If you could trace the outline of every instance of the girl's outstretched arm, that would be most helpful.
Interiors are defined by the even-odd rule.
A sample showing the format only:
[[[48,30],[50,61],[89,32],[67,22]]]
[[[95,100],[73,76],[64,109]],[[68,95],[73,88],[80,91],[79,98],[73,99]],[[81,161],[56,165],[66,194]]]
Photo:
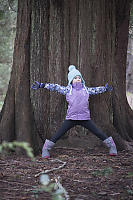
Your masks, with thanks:
[[[44,88],[45,88],[51,91],[55,91],[61,94],[65,95],[69,92],[70,88],[67,86],[68,87],[62,86],[61,86],[57,84],[46,83]]]
[[[87,90],[90,95],[94,95],[102,93],[109,91],[112,91],[113,90],[112,86],[109,86],[108,83],[104,86],[94,87],[86,87]]]
[[[52,91],[56,91],[61,94],[65,95],[69,92],[70,88],[69,86],[65,87],[66,86],[61,86],[57,84],[45,83],[47,84],[37,82],[37,81],[34,82],[36,83],[32,85],[32,89],[35,89],[36,90],[40,88],[44,88],[49,90]]]

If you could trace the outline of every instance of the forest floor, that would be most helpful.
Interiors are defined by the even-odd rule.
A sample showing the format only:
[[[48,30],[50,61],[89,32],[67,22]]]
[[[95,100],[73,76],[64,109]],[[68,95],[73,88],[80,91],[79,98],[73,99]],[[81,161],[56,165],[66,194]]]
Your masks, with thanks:
[[[60,182],[67,192],[70,200],[129,200],[133,199],[133,153],[128,152],[124,151],[123,152],[119,152],[118,156],[113,157],[109,156],[105,150],[98,149],[94,149],[89,151],[83,149],[63,148],[55,148],[51,153],[51,159],[42,159],[41,156],[37,156],[34,161],[33,161],[25,155],[20,156],[14,153],[9,155],[5,155],[0,157],[0,200],[9,200],[7,199],[16,200],[32,200],[36,199],[41,200],[43,199],[50,200],[52,199],[51,195],[47,192],[41,190],[40,177],[40,173],[44,170],[51,170],[54,168],[58,168],[64,161],[64,164],[62,168],[52,171],[48,173],[49,177],[55,181],[55,177],[60,176]]]

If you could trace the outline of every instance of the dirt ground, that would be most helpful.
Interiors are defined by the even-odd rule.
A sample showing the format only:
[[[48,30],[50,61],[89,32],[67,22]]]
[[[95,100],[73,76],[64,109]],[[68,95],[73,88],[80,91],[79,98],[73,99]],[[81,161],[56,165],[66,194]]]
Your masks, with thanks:
[[[96,199],[105,200],[129,200],[133,199],[133,153],[128,152],[124,151],[119,153],[117,157],[110,157],[106,150],[95,149],[88,151],[83,149],[63,148],[55,148],[51,153],[51,159],[42,159],[41,156],[37,156],[34,162],[26,156],[19,156],[14,153],[9,155],[5,155],[0,157],[0,200],[6,200],[10,199],[15,200],[30,200],[37,199],[39,200],[44,199],[48,200],[53,199],[49,193],[43,191],[39,191],[38,188],[40,188],[40,178],[39,173],[45,170],[49,170],[54,168],[58,168],[61,164],[57,159],[67,163],[63,168],[48,173],[51,179],[54,179],[54,177],[60,176],[60,180],[62,185],[68,193],[70,200],[98,200]]]

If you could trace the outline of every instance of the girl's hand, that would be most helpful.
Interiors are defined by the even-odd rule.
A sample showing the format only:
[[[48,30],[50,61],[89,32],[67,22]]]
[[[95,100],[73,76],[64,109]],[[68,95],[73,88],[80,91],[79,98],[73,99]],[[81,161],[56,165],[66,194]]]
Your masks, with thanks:
[[[40,88],[44,88],[45,84],[44,83],[40,83],[36,81],[35,82],[32,86],[32,89],[36,90]]]
[[[107,83],[105,86],[106,90],[108,91],[112,91],[113,89],[114,88]]]

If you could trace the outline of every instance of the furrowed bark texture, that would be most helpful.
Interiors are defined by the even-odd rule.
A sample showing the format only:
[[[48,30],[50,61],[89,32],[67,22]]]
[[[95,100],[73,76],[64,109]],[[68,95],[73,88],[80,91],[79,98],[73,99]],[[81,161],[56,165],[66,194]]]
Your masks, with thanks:
[[[133,138],[132,129],[133,131],[133,113],[128,104],[126,97],[126,60],[128,37],[128,32],[130,1],[124,0],[122,4],[120,0],[105,1],[107,0],[94,1],[88,0],[37,0],[29,0],[21,1],[19,0],[18,9],[17,30],[15,42],[14,54],[11,78],[5,102],[1,113],[0,134],[1,141],[5,140],[10,141],[16,140],[21,141],[26,141],[30,143],[36,152],[39,152],[45,139],[51,137],[61,125],[65,117],[67,105],[65,101],[65,97],[54,92],[50,92],[45,89],[34,90],[30,88],[34,81],[49,83],[56,83],[67,86],[67,80],[68,66],[73,63],[81,72],[86,82],[86,86],[91,87],[104,85],[108,82],[114,87],[113,91],[99,95],[90,98],[90,106],[92,119],[108,136],[112,135],[120,149],[124,149],[128,147]],[[85,146],[85,141],[87,145],[93,146],[98,144],[97,138],[83,128],[79,127],[71,130],[66,136],[65,144]]]

